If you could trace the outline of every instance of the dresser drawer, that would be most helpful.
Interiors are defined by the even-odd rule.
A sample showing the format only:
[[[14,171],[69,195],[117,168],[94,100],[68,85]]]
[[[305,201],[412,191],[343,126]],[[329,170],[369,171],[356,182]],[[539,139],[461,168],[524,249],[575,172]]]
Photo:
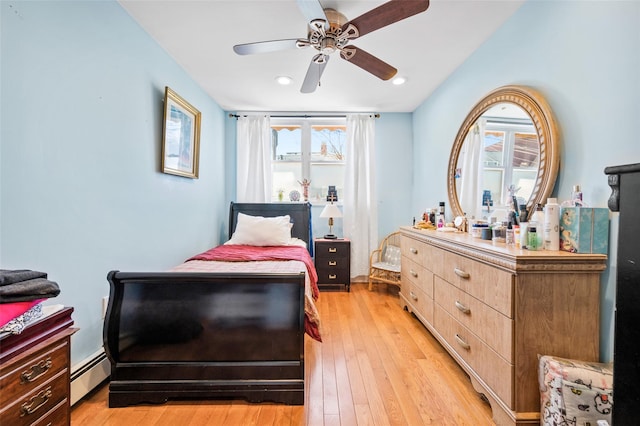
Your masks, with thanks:
[[[433,300],[433,282],[434,274],[422,266],[403,256],[401,260],[401,271],[403,283],[408,281],[412,283],[429,297]]]
[[[335,259],[344,258],[349,259],[350,253],[350,243],[343,240],[337,240],[336,242],[316,241],[315,246],[315,251],[314,255],[316,259],[320,259],[329,258]]]
[[[492,266],[443,250],[443,262],[434,264],[434,272],[445,280],[500,312],[509,318],[513,318],[513,309],[512,305],[514,276],[510,272],[504,271]]]
[[[514,374],[515,370],[513,364],[509,363],[481,341],[476,335],[457,321],[443,309],[437,302],[434,306],[434,315],[435,327],[443,338],[454,350],[510,408],[514,410]]]
[[[20,426],[32,424],[59,404],[67,399],[69,384],[68,369],[64,369],[34,390],[18,398],[14,401],[9,406],[3,407],[0,413],[0,424],[5,425]]]
[[[466,327],[508,362],[514,363],[513,354],[513,320],[502,314],[437,276],[434,283],[434,301],[438,304],[460,323]]]
[[[53,426],[60,425],[70,425],[69,410],[68,406],[69,402],[66,398],[59,403],[53,408],[44,416],[34,423],[33,422],[33,426],[45,426],[49,425]]]
[[[411,282],[407,291],[405,294],[403,288],[403,293],[408,300],[410,301],[414,308],[414,313],[416,313],[415,311],[423,317],[422,319],[426,321],[430,324],[433,324],[433,308],[433,299],[422,291],[421,289]]]
[[[431,267],[433,264],[442,262],[442,255],[441,250],[423,242],[404,236],[401,237],[401,250],[402,256],[424,266],[426,269],[433,270]]]
[[[19,395],[23,395],[30,392],[52,377],[67,366],[69,362],[68,357],[68,343],[64,341],[57,344],[31,356],[21,362],[9,363],[0,369],[0,407],[4,407]]]

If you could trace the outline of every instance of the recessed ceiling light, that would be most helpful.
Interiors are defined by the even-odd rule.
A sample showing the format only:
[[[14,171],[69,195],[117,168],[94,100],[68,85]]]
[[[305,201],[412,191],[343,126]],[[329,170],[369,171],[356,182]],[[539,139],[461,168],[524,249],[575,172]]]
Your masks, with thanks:
[[[397,77],[391,82],[395,85],[401,85],[405,83],[406,82],[406,78],[402,77]]]
[[[292,78],[287,76],[279,76],[275,78],[279,85],[288,85],[292,83]]]

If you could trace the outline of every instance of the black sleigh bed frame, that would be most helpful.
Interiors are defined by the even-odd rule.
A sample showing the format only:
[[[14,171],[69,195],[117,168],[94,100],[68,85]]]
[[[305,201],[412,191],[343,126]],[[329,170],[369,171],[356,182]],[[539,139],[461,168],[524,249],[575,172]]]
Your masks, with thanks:
[[[110,293],[103,333],[105,351],[111,363],[111,375],[109,389],[109,407],[119,407],[142,403],[162,403],[174,398],[221,399],[244,399],[250,402],[268,401],[296,405],[304,405],[304,274],[252,273],[142,272],[127,272],[111,271],[108,275]],[[292,236],[305,240],[310,248],[310,204],[259,204],[231,203],[228,235],[234,231],[238,212],[269,217],[290,214],[293,223]]]

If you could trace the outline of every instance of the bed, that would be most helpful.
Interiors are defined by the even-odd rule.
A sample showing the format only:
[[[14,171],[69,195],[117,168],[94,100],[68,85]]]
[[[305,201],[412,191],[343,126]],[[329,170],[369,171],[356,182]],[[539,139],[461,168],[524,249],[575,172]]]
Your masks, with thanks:
[[[110,293],[103,333],[105,351],[111,363],[111,375],[109,389],[109,408],[144,403],[160,403],[179,398],[216,399],[244,399],[250,402],[266,401],[296,405],[304,404],[304,333],[321,342],[318,312],[314,305],[318,295],[316,274],[311,260],[310,205],[289,203],[271,204],[231,203],[229,215],[229,234],[233,238],[225,244],[194,256],[167,272],[109,272]],[[279,231],[285,217],[288,222],[290,243],[266,246],[252,240],[262,238],[272,241],[273,235],[259,235],[276,223]]]

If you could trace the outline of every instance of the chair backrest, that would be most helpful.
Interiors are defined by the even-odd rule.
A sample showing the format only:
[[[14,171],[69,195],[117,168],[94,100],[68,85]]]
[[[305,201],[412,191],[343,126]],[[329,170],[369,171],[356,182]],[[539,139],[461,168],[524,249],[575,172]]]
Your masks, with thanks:
[[[400,232],[395,232],[386,237],[383,241],[381,245],[382,253],[382,260],[383,262],[395,265],[400,265],[401,261],[400,236]]]

